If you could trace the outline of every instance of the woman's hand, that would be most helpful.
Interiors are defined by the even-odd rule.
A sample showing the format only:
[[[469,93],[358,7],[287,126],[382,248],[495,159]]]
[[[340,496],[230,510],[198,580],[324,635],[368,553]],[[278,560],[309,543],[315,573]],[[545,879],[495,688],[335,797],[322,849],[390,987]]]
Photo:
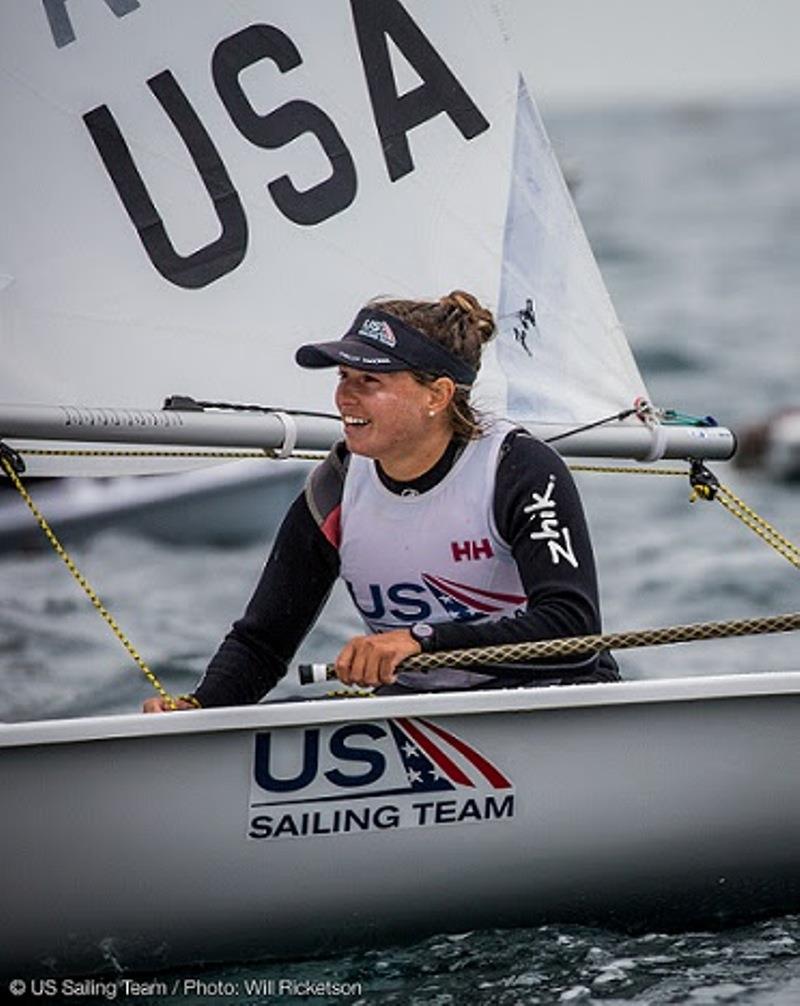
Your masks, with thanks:
[[[160,696],[145,700],[143,704],[143,713],[149,713],[170,712],[176,710],[189,710],[198,708],[190,702],[182,698],[176,698],[174,701],[174,708],[168,700]]]
[[[395,679],[394,672],[396,668],[405,658],[421,652],[421,647],[406,628],[352,638],[338,655],[335,664],[336,674],[343,683],[370,686],[393,683]]]

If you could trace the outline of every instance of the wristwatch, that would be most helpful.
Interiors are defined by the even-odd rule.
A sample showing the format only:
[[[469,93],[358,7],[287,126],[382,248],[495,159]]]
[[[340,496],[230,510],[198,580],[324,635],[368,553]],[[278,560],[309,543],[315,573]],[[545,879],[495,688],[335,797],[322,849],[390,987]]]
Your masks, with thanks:
[[[412,637],[420,646],[423,653],[430,652],[433,644],[434,629],[432,625],[424,622],[419,622],[414,624],[410,628],[410,633]]]

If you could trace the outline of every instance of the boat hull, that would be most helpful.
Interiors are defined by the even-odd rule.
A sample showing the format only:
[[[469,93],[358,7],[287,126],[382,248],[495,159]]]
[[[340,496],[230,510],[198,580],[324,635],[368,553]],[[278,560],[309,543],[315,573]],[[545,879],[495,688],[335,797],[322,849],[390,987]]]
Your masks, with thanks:
[[[800,906],[800,674],[572,687],[568,689],[289,704],[158,717],[121,717],[10,726],[0,729],[4,825],[0,839],[3,868],[0,898],[14,921],[0,947],[0,972],[7,974],[162,968],[194,962],[316,954],[483,927],[579,922],[654,928],[727,922]],[[404,788],[391,773],[398,723],[419,755],[432,750],[445,789]]]

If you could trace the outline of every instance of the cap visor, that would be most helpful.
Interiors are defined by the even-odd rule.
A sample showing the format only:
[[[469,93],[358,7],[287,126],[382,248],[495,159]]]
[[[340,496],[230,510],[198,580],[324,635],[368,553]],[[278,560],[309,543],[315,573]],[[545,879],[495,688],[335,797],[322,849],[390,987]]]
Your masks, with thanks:
[[[295,357],[296,361],[301,367],[310,368],[318,368],[331,367],[340,363],[335,353],[338,343],[334,343],[301,346],[297,351]]]

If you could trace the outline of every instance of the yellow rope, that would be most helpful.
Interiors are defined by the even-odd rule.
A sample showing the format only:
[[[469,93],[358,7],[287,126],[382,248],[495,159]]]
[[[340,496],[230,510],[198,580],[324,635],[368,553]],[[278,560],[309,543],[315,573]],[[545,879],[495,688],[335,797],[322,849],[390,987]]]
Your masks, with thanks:
[[[655,468],[650,468],[619,466],[577,465],[568,465],[570,471],[603,473],[610,474],[632,474],[653,475],[686,476],[689,472],[685,469]]]
[[[97,449],[60,449],[26,448],[19,451],[20,455],[39,457],[112,457],[135,458],[192,458],[216,460],[261,459],[278,460],[278,452],[268,449],[249,451],[172,451]],[[324,452],[298,452],[290,453],[288,460],[322,460],[328,455]]]
[[[88,596],[91,602],[150,683],[172,709],[177,708],[176,700],[165,690],[156,676],[148,666],[108,610],[104,606],[96,592],[76,566],[37,507],[29,493],[17,474],[10,460],[5,456],[0,456],[0,463],[14,486],[20,494],[55,551],[64,562],[73,577]],[[189,696],[188,701],[193,701]]]
[[[767,544],[797,568],[800,568],[800,548],[793,543],[747,505],[728,487],[719,482],[714,488],[704,485],[693,485],[690,502],[702,499],[709,501],[716,499],[730,513],[743,523]],[[573,465],[569,467],[573,471],[615,474],[632,474],[686,476],[690,474],[689,470],[664,468],[638,468],[619,466]]]
[[[800,568],[800,549],[786,538],[765,520],[748,506],[726,486],[720,485],[717,497],[722,506],[741,521],[751,530],[797,568]]]
[[[155,690],[165,701],[170,709],[177,709],[177,701],[166,690],[103,603],[96,592],[76,566],[26,489],[9,458],[0,454],[0,463],[11,481],[23,499],[51,545],[96,609]],[[145,457],[223,459],[230,460],[249,458],[266,459],[277,459],[277,452],[271,450],[251,451],[158,451],[87,449],[55,449],[31,448],[18,453],[43,457],[119,457],[138,458]],[[319,460],[327,455],[323,452],[292,452],[291,459]],[[180,695],[180,699],[197,708],[202,708],[193,695]]]

